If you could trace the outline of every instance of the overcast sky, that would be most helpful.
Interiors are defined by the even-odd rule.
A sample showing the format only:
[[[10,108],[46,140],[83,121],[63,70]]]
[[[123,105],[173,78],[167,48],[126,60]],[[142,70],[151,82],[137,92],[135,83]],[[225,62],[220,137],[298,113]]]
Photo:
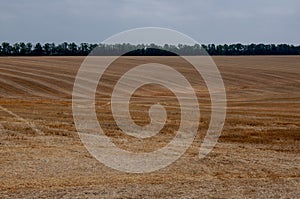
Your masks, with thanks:
[[[188,1],[174,0],[60,0],[0,0],[0,42],[7,41],[12,43],[21,41],[30,42],[52,42],[59,43],[65,41],[78,43],[83,42],[98,43],[104,40],[108,37],[121,31],[133,28],[151,26],[169,28],[179,31],[186,34],[201,43],[207,44],[210,43],[222,44],[227,43],[284,43],[300,45],[300,0],[294,0],[192,0]]]

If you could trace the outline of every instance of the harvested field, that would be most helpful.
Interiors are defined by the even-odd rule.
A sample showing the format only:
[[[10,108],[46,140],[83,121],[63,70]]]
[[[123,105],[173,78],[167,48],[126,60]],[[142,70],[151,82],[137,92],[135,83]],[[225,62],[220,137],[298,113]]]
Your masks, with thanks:
[[[202,82],[197,88],[201,113],[200,128],[193,144],[181,158],[166,168],[147,174],[127,174],[112,169],[104,165],[91,156],[81,142],[75,127],[72,114],[72,90],[77,70],[85,57],[0,57],[0,198],[158,198],[202,198],[206,197],[221,198],[300,198],[300,56],[241,56],[239,57],[213,57],[222,75],[227,94],[227,115],[225,125],[221,136],[213,151],[203,159],[198,158],[199,145],[207,130],[210,116],[210,100],[204,82],[172,57],[123,57],[119,66],[127,62],[142,63],[147,59],[154,60],[159,59],[163,62],[175,65],[184,72],[189,75],[192,83]],[[96,93],[98,119],[116,145],[127,150],[149,152],[161,147],[170,141],[174,135],[172,129],[176,128],[178,117],[176,113],[178,109],[177,102],[172,93],[159,87],[142,88],[132,99],[132,116],[140,126],[149,123],[147,109],[152,102],[150,96],[157,96],[156,100],[164,100],[170,114],[163,132],[151,139],[144,140],[127,137],[119,131],[108,112],[110,107],[108,99],[103,90],[107,91],[111,82],[118,70],[113,70],[108,73],[103,89],[100,84]]]

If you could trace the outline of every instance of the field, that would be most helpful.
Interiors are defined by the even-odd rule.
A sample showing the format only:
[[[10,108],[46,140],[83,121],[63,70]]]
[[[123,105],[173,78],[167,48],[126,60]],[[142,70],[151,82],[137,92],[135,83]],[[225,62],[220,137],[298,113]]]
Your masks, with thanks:
[[[206,197],[219,198],[300,198],[300,56],[255,56],[223,57],[213,57],[222,75],[227,93],[227,116],[223,131],[218,143],[210,154],[202,159],[198,158],[199,145],[207,129],[210,116],[210,100],[203,80],[193,76],[193,72],[183,67],[173,57],[124,57],[120,62],[120,67],[108,72],[106,83],[103,89],[108,92],[110,84],[123,63],[140,63],[148,59],[159,59],[166,63],[173,64],[191,76],[191,81],[202,82],[197,90],[201,112],[200,128],[192,145],[182,157],[166,168],[147,174],[128,174],[114,170],[104,165],[91,156],[80,140],[74,124],[72,112],[72,91],[76,73],[85,57],[0,57],[0,198],[158,198],[202,198]],[[148,152],[165,145],[175,135],[171,130],[178,125],[176,114],[171,115],[163,132],[151,139],[144,140],[131,138],[119,131],[111,116],[107,114],[109,110],[109,98],[101,92],[101,85],[99,85],[96,97],[98,118],[116,145],[127,150]],[[132,99],[132,116],[140,126],[149,122],[147,108],[152,102],[150,96],[156,96],[158,100],[169,96],[166,106],[170,105],[169,113],[176,113],[177,107],[173,94],[159,87],[140,89]],[[141,100],[142,96],[147,96],[146,100]]]

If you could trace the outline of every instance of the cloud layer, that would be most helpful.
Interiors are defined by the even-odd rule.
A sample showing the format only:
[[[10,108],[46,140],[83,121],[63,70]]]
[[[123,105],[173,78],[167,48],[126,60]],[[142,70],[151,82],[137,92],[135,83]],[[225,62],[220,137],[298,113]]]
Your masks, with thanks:
[[[300,45],[300,28],[299,24],[300,18],[300,1],[296,0],[255,0],[251,1],[231,0],[224,1],[220,0],[193,0],[189,1],[169,0],[155,0],[151,1],[125,0],[114,1],[106,0],[54,0],[50,1],[42,0],[18,0],[14,1],[2,0],[0,8],[0,40],[11,42],[27,41],[34,42],[55,42],[57,43],[65,41],[84,42],[100,42],[113,34],[129,29],[138,27],[153,26],[175,29],[192,37],[201,43],[235,43],[239,42],[247,44],[250,43],[286,43]]]

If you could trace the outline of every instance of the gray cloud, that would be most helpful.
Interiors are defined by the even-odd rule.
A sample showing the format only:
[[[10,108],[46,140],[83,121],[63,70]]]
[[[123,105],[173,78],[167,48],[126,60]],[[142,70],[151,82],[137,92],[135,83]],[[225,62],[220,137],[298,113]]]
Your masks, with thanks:
[[[150,1],[128,0],[111,1],[107,0],[54,0],[50,1],[42,0],[16,0],[14,1],[2,0],[0,8],[0,40],[12,42],[24,41],[37,42],[61,42],[65,41],[86,42],[100,42],[113,34],[132,28],[148,26],[154,26],[170,28],[180,31],[192,37],[201,43],[280,43],[300,44],[299,38],[300,32],[300,12],[298,12],[300,5],[299,0],[254,0],[250,1],[232,0],[223,1],[221,0],[193,0],[184,2],[177,0],[154,0]]]

